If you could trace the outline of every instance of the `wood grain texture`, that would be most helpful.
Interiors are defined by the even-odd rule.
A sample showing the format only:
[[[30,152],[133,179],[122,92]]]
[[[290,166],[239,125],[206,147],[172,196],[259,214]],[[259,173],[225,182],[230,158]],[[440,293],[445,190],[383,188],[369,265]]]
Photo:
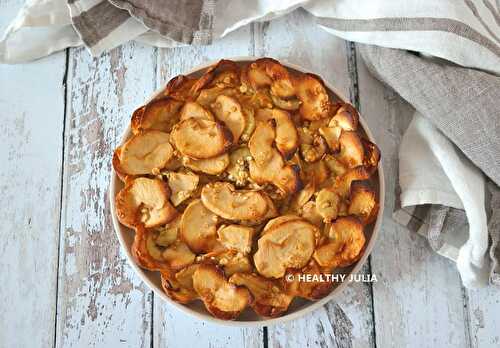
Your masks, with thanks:
[[[57,261],[59,234],[59,219],[64,107],[63,81],[65,70],[65,52],[26,65],[10,66],[0,64],[0,195],[2,200],[0,234],[2,241],[0,248],[0,347],[31,347],[35,341],[37,347],[49,347],[53,345],[54,336],[57,278]],[[0,34],[24,2],[0,0]]]
[[[383,154],[382,160],[386,178],[386,195],[384,219],[380,236],[372,254],[372,272],[377,276],[378,282],[373,284],[373,291],[377,346],[382,347],[467,347],[466,331],[461,284],[458,273],[453,263],[434,253],[423,238],[409,232],[395,223],[391,217],[394,206],[398,160],[398,145],[413,113],[412,109],[395,94],[384,87],[369,74],[360,57],[358,63],[360,109],[367,121]]]
[[[263,336],[262,329],[243,329],[223,326],[206,323],[182,313],[165,303],[160,298],[155,298],[154,305],[154,316],[153,343],[154,347],[261,347],[263,343]],[[158,60],[158,86],[161,86],[173,77],[190,70],[200,64],[223,58],[254,55],[254,48],[252,30],[250,26],[246,26],[210,46],[194,47],[184,47],[172,49],[159,49]]]
[[[65,152],[64,161],[64,182],[58,303],[57,347],[149,347],[151,324],[151,294],[126,262],[112,226],[108,200],[108,188],[111,171],[111,159],[113,150],[127,125],[133,109],[147,98],[155,89],[156,49],[132,44],[126,44],[94,60],[85,49],[72,49],[69,57]]]
[[[464,290],[466,305],[466,316],[468,317],[470,346],[475,348],[486,347],[500,347],[500,296],[498,287],[492,286],[487,288],[476,290]]]
[[[298,10],[283,18],[255,25],[256,56],[269,56],[299,65],[321,76],[335,86],[348,98],[353,92],[351,76],[348,66],[348,53],[345,42],[323,31],[314,25],[312,18],[303,11]],[[370,347],[374,345],[374,334],[373,330],[371,293],[370,284],[356,283],[350,285],[335,301],[305,317],[286,324],[269,327],[269,347],[285,347],[289,346],[304,347],[326,346],[331,347]],[[366,264],[362,271],[368,274],[369,268]]]

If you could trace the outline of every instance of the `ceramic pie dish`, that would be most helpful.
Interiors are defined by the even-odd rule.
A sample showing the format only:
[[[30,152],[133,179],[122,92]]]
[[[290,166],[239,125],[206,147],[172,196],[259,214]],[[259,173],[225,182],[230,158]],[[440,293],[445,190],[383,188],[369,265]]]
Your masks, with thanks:
[[[349,281],[349,274],[357,273],[373,248],[382,219],[384,199],[384,183],[379,151],[362,117],[332,86],[297,66],[268,59],[244,57],[204,65],[172,80],[153,95],[147,105],[136,110],[113,159],[114,172],[111,177],[110,200],[114,228],[129,262],[143,281],[162,299],[184,312],[208,321],[237,326],[262,326],[297,318],[321,306],[340,294]],[[296,281],[300,274],[324,274],[341,273],[348,275],[345,282],[316,282],[305,284]],[[156,109],[175,115],[175,123],[158,118]]]

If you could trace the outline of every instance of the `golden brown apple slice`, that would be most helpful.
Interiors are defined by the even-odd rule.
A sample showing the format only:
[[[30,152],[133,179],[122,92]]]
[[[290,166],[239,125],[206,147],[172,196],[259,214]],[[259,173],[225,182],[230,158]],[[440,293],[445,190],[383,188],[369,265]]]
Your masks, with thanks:
[[[168,183],[171,193],[170,199],[174,206],[178,206],[192,195],[198,186],[199,176],[190,172],[167,172]]]
[[[165,261],[169,266],[170,269],[175,270],[179,270],[184,268],[188,266],[194,262],[196,256],[184,242],[180,241],[176,241],[165,249],[162,254],[162,256]]]
[[[287,99],[283,99],[278,97],[273,94],[275,93],[270,93],[271,99],[275,106],[278,108],[289,111],[294,111],[296,110],[300,107],[301,103],[299,99],[295,98]]]
[[[336,156],[339,161],[345,164],[347,168],[351,168],[356,167],[364,163],[364,148],[360,136],[354,131],[342,131],[339,140],[340,149],[340,153]]]
[[[206,108],[209,108],[219,95],[224,95],[234,97],[238,96],[238,90],[232,87],[218,86],[214,86],[214,87],[202,89],[196,99],[196,102]]]
[[[228,320],[236,319],[252,300],[250,293],[246,288],[237,286],[228,282],[224,277],[223,273],[215,265],[203,264],[196,269],[193,275],[193,287],[203,301],[208,311],[217,318]]]
[[[295,88],[298,99],[302,102],[299,111],[302,117],[306,120],[313,121],[328,117],[331,111],[331,104],[323,82],[319,77],[311,74],[302,74],[295,79]]]
[[[371,173],[368,171],[367,167],[363,166],[357,166],[359,167],[352,168],[346,171],[343,175],[336,177],[333,189],[343,198],[347,197],[350,191],[350,188],[353,181],[358,181],[365,180],[369,178]]]
[[[172,244],[176,241],[179,235],[181,215],[177,215],[175,218],[164,226],[156,228],[158,235],[155,240],[156,244],[160,246],[167,247]]]
[[[197,268],[199,264],[193,264],[174,274],[170,272],[161,272],[161,279],[162,287],[166,294],[171,298],[176,301],[180,303],[186,304],[200,298],[196,292],[193,287],[192,282],[192,276]]]
[[[238,66],[235,62],[228,60],[221,60],[217,63],[207,69],[205,73],[199,78],[193,86],[190,91],[192,95],[198,95],[202,89],[215,86],[225,87],[228,86],[235,86],[239,85],[239,80],[240,70]]]
[[[229,164],[226,170],[228,174],[228,179],[233,182],[238,188],[247,184],[249,176],[247,165],[248,161],[251,159],[251,155],[247,147],[245,146],[237,149],[231,152],[229,156]]]
[[[183,102],[170,97],[166,97],[162,99],[155,100],[147,104],[141,112],[134,113],[131,122],[131,126],[134,133],[138,133],[144,130],[148,130],[148,129],[166,132],[170,132],[174,124],[178,121],[179,117],[178,111],[183,104]]]
[[[117,147],[114,152],[113,154],[112,163],[113,168],[116,174],[122,182],[126,182],[128,178],[131,178],[131,176],[124,172],[126,171],[121,167],[120,158],[121,151],[121,147]]]
[[[367,168],[370,173],[373,173],[377,168],[378,164],[380,160],[380,151],[378,147],[373,143],[363,138],[361,140],[363,144],[364,150],[364,164]]]
[[[214,182],[204,186],[201,193],[201,199],[205,207],[219,216],[229,220],[253,220],[258,219],[265,215],[269,208],[265,197],[265,193],[258,191],[236,190],[232,184],[225,182]]]
[[[378,212],[378,203],[377,203],[375,191],[363,182],[355,182],[351,185],[349,201],[350,201],[347,211],[348,214],[352,215],[356,215],[361,221],[365,225],[370,223],[375,220]]]
[[[326,188],[321,190],[320,190],[316,198],[316,209],[319,215],[323,218],[323,222],[327,223],[332,221],[336,219],[338,215],[340,202],[340,198],[338,194],[330,189]]]
[[[314,254],[314,258],[321,267],[328,267],[332,268],[339,267],[346,267],[352,264],[359,259],[362,250],[365,244],[365,238],[362,224],[355,216],[345,216],[338,219],[332,223],[328,235],[328,241],[323,245],[316,249]]]
[[[197,79],[193,78],[183,75],[178,75],[169,81],[164,89],[154,100],[164,99],[166,96],[171,97],[177,100],[184,101],[192,98],[191,91],[192,86],[196,83]]]
[[[270,120],[274,120],[276,125],[275,130],[275,141],[278,151],[286,158],[290,158],[298,147],[299,141],[298,133],[294,124],[287,112],[279,109],[258,109],[256,115],[256,121],[268,122]]]
[[[209,210],[202,204],[201,200],[197,199],[190,203],[183,212],[180,224],[180,238],[188,245],[190,249],[197,253],[209,252],[213,250],[217,243],[217,224],[219,220],[217,216]]]
[[[318,129],[320,133],[326,141],[326,142],[332,151],[338,151],[340,146],[339,139],[342,131],[356,131],[358,127],[359,118],[358,114],[356,110],[352,105],[348,104],[343,104],[337,111],[335,115],[330,119],[328,126],[324,126]]]
[[[182,162],[184,166],[195,171],[205,173],[211,175],[218,175],[224,172],[224,171],[228,166],[230,161],[229,159],[229,155],[226,153],[212,158],[204,159],[194,159],[187,157],[182,157]]]
[[[301,217],[312,223],[317,226],[318,226],[323,222],[323,218],[318,212],[316,208],[316,202],[312,201],[308,201],[301,209],[300,212]]]
[[[246,119],[242,110],[241,106],[237,100],[231,97],[223,95],[219,95],[216,100],[212,105],[212,110],[214,111],[215,115],[218,120],[223,122],[227,128],[231,131],[233,138],[233,142],[236,143],[239,141],[240,137],[245,129],[246,125]]]
[[[139,265],[144,268],[151,270],[164,270],[173,271],[181,269],[193,263],[195,258],[195,256],[184,243],[177,241],[165,248],[156,243],[157,233],[156,231],[145,229],[143,225],[138,225],[136,228],[136,233],[132,249],[132,254]]]
[[[272,125],[272,121],[266,122],[258,122],[256,129],[248,143],[250,152],[253,158],[249,163],[249,171],[251,179],[259,184],[267,183],[271,183],[278,187],[283,192],[287,194],[293,193],[299,190],[302,185],[298,173],[298,168],[294,166],[285,165],[284,161],[280,154],[272,145],[274,141],[275,135],[274,129]]]
[[[134,227],[138,224],[143,223],[146,228],[156,227],[169,222],[175,217],[177,213],[174,207],[170,204],[169,199],[170,193],[167,185],[163,181],[156,179],[141,178],[132,179],[116,196],[116,210],[119,221],[126,226],[130,227]]]
[[[197,118],[212,121],[214,121],[214,117],[212,113],[196,102],[189,101],[185,103],[180,112],[180,121],[190,118]]]
[[[225,275],[228,277],[235,273],[244,272],[252,272],[252,265],[248,256],[234,249],[220,249],[206,254],[201,257],[201,261],[205,263],[214,263],[223,269]]]
[[[256,163],[260,167],[265,167],[269,161],[275,157],[278,161],[281,157],[281,163],[278,163],[277,167],[281,167],[284,163],[282,158],[278,153],[279,158],[275,156],[275,149],[273,148],[273,144],[275,137],[275,130],[272,122],[268,121],[269,122],[258,122],[256,129],[253,134],[248,143],[248,147],[251,154]]]
[[[131,248],[131,254],[139,266],[145,269],[152,270],[160,270],[171,271],[168,265],[162,257],[162,248],[156,245],[154,239],[154,231],[145,228],[143,224],[138,224],[135,228],[135,232],[134,241]]]
[[[120,168],[125,174],[134,175],[151,174],[158,171],[166,166],[169,161],[173,158],[174,154],[173,148],[169,142],[169,134],[159,131],[153,130],[149,130],[134,135],[123,144],[119,153]]]
[[[301,144],[300,149],[301,154],[304,161],[309,162],[314,162],[318,161],[322,158],[326,151],[326,143],[324,139],[318,135],[314,135],[312,144]]]
[[[233,225],[225,225],[220,227],[217,232],[219,242],[224,246],[229,249],[234,249],[244,254],[250,253],[252,245],[252,240],[255,233],[255,229],[251,227],[232,224]]]
[[[269,58],[261,58],[247,66],[245,77],[248,82],[253,89],[256,90],[261,87],[270,86],[272,93],[278,97],[283,98],[288,98],[295,95],[295,89],[291,80],[287,69],[276,60]]]
[[[229,280],[230,283],[248,288],[253,297],[253,301],[249,304],[257,314],[268,317],[276,317],[285,313],[294,297],[286,294],[284,292],[276,281],[269,280],[256,274],[246,273],[235,273]]]
[[[323,298],[331,292],[334,283],[333,283],[324,277],[324,273],[313,259],[307,266],[301,269],[293,269],[287,270],[287,274],[284,278],[284,288],[287,294],[291,296],[295,296],[314,301]],[[313,281],[304,281],[309,278]],[[319,278],[323,275],[323,279]]]
[[[224,153],[232,143],[232,135],[226,128],[213,121],[193,118],[189,118],[178,123],[174,126],[171,135],[171,139],[176,147],[183,155],[197,159],[205,159],[217,156]]]
[[[258,240],[258,249],[254,256],[254,261],[257,271],[262,275],[269,278],[281,278],[284,274],[287,268],[300,268],[306,265],[310,258],[314,250],[319,231],[317,227],[304,220],[300,219],[298,220],[293,220],[282,223],[266,231]]]
[[[293,214],[286,214],[288,215],[284,215],[280,216],[268,221],[266,225],[264,227],[260,235],[263,236],[267,231],[271,230],[275,227],[287,222],[296,220],[300,220],[302,219],[298,216]]]
[[[349,131],[353,131],[357,130],[359,122],[359,115],[356,109],[352,105],[348,104],[343,104],[337,111],[330,121],[328,127],[338,127],[344,130]]]
[[[344,175],[348,168],[336,158],[332,155],[328,154],[324,157],[324,162],[327,166],[330,171],[336,176],[339,176]]]

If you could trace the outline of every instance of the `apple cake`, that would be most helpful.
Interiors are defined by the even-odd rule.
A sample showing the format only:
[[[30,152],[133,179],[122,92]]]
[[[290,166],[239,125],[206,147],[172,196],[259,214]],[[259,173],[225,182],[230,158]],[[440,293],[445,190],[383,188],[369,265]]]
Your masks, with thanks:
[[[345,103],[328,90],[319,76],[288,69],[270,57],[244,63],[222,60],[199,76],[176,76],[154,99],[135,111],[131,119],[131,136],[115,150],[112,162],[115,172],[124,184],[115,198],[116,214],[121,223],[135,231],[132,253],[138,265],[144,269],[160,272],[164,291],[173,300],[182,303],[201,300],[213,316],[226,320],[236,319],[248,306],[261,316],[274,317],[284,314],[295,297],[315,301],[330,293],[334,284],[326,282],[302,282],[292,275],[304,274],[321,275],[352,265],[362,256],[365,245],[365,228],[375,221],[378,210],[378,194],[369,180],[377,171],[380,153],[376,145],[369,141],[360,127],[358,113],[352,105]]]

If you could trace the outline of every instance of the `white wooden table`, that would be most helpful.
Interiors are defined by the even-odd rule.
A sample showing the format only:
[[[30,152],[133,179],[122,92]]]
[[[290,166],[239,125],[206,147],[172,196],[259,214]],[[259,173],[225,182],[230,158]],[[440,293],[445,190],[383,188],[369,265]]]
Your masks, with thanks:
[[[396,127],[396,118],[411,118],[411,109],[369,75],[353,44],[340,40],[316,28],[306,14],[299,11],[277,21],[247,26],[212,46],[164,49],[128,44],[94,60],[83,48],[69,49],[33,63],[14,66],[0,65],[0,191],[2,202],[0,231],[0,347],[383,347],[500,347],[500,293],[493,289],[470,291],[463,288],[453,264],[431,252],[425,241],[399,227],[390,218],[394,200],[397,147],[403,130]],[[334,302],[304,318],[284,325],[255,329],[228,328],[204,323],[182,314],[162,302],[139,280],[125,260],[112,227],[107,196],[112,152],[134,109],[159,86],[172,77],[208,60],[241,55],[270,56],[301,65],[329,80],[356,103],[367,120],[382,151],[387,182],[386,211],[380,238],[363,272],[376,274],[378,283],[352,285]],[[22,0],[0,0],[0,31],[4,29],[22,4]]]

